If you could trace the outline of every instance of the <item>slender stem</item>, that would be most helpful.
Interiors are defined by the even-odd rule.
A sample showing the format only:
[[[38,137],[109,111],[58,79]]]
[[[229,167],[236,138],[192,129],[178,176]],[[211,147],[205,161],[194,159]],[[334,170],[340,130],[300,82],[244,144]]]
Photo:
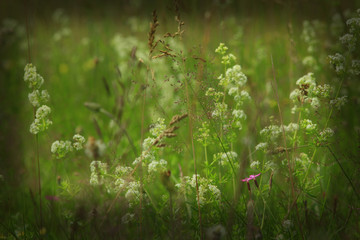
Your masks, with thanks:
[[[292,171],[291,163],[287,147],[285,130],[284,127],[282,114],[280,106],[280,102],[278,92],[276,80],[275,73],[274,65],[272,55],[271,56],[272,67],[273,75],[273,82],[271,82],[272,87],[276,98],[280,117],[280,121],[282,128],[283,140],[285,148],[288,165],[289,174],[291,185],[291,193],[294,200],[295,198],[295,193],[293,176]],[[300,219],[298,208],[296,203],[295,201],[296,212],[297,218],[299,225],[302,238],[303,239],[305,239],[304,236]],[[289,203],[289,210],[291,209],[291,205]]]
[[[36,158],[37,164],[38,176],[38,180],[39,198],[39,205],[40,221],[40,225],[39,229],[40,231],[42,229],[43,225],[42,207],[42,200],[41,177],[40,165],[39,154],[39,147],[38,138],[38,134],[35,135],[36,141]],[[41,234],[39,230],[40,239],[41,239]]]
[[[206,168],[206,176],[208,179],[209,173],[209,167],[208,156],[207,151],[207,147],[205,144],[204,149],[205,154]],[[206,142],[205,143],[206,145]]]
[[[329,146],[327,146],[327,147],[331,154],[334,158],[338,164],[345,177],[346,177],[354,191],[358,199],[360,200],[360,197],[353,183],[343,167],[339,160],[336,156],[335,154]]]
[[[186,95],[188,106],[189,132],[191,140],[192,148],[192,152],[194,163],[194,168],[196,187],[197,200],[198,208],[199,223],[200,233],[201,239],[203,239],[202,223],[200,205],[199,187],[197,173],[196,159],[194,143],[193,134],[193,130],[192,115],[190,99],[188,88],[188,82],[185,75],[185,81]],[[183,59],[183,63],[185,67],[185,59]]]

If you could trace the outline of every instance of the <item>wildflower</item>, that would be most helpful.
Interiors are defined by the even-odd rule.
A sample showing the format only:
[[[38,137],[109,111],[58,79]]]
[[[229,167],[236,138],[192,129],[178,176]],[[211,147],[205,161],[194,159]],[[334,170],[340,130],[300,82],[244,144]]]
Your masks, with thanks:
[[[50,125],[52,125],[52,121],[48,119],[47,118],[50,113],[51,113],[51,109],[47,106],[46,105],[42,105],[41,107],[37,109],[35,116],[34,122],[31,124],[30,129],[30,133],[34,134],[38,134],[40,132],[47,130]]]
[[[317,128],[317,124],[312,123],[312,121],[308,119],[305,119],[301,120],[300,124],[302,129],[305,129],[306,133],[309,134],[313,133],[316,129]]]
[[[334,54],[336,55],[329,55],[330,63],[331,64],[332,64],[335,69],[335,71],[337,74],[341,74],[345,72],[345,65],[344,67],[345,61],[345,57],[342,55],[338,53]]]
[[[343,96],[332,100],[330,100],[330,105],[331,105],[335,106],[339,111],[341,107],[344,106],[347,101],[347,96]]]
[[[347,46],[347,47],[350,52],[354,51],[356,47],[356,43],[357,39],[356,38],[353,34],[348,34],[348,33],[339,38],[340,42],[344,45]]]
[[[250,186],[249,181],[254,180],[254,182],[257,188],[259,188],[259,186],[256,180],[257,177],[261,175],[261,173],[260,173],[256,175],[250,175],[248,178],[242,179],[242,181],[247,183],[247,186],[250,193],[251,193],[251,189]]]
[[[116,167],[115,172],[116,175],[120,176],[130,173],[133,169],[131,167],[123,166],[120,165]]]
[[[239,155],[235,152],[231,151],[227,152],[219,153],[218,154],[214,154],[214,158],[219,161],[219,164],[223,166],[228,163],[230,162],[228,161],[235,161],[238,156]]]
[[[215,108],[213,112],[212,111],[212,116],[214,117],[225,118],[226,115],[225,114],[228,108],[228,105],[225,103],[215,103]]]
[[[240,110],[234,109],[232,113],[232,116],[233,114],[234,118],[241,119],[246,119],[246,115],[244,111],[242,110]]]
[[[224,56],[223,55],[221,63],[225,65],[230,65],[231,63],[236,61],[236,57],[232,54],[229,54]]]
[[[228,50],[228,46],[227,48],[224,43],[220,43],[218,47],[219,48],[216,48],[215,52],[221,54],[221,55],[225,55],[227,50]]]
[[[93,185],[100,185],[104,183],[104,175],[108,174],[107,173],[107,163],[104,163],[100,161],[92,161],[90,165],[91,174],[90,179],[90,184]]]
[[[331,138],[334,134],[334,132],[331,128],[327,128],[325,129],[319,133],[319,137],[318,138],[320,142],[324,142],[323,143],[328,141],[330,137]]]
[[[60,159],[66,156],[68,153],[73,151],[73,149],[72,145],[70,141],[60,141],[56,140],[58,141],[53,142],[51,147],[51,151],[55,156],[58,159]]]
[[[334,90],[333,87],[327,84],[323,84],[325,85],[318,85],[314,90],[314,95],[315,95],[322,98],[329,98],[331,94]]]
[[[256,145],[258,146],[255,146],[255,150],[258,151],[259,150],[263,150],[263,151],[267,148],[268,144],[269,143],[263,142],[260,143]]]
[[[150,130],[150,133],[155,137],[157,137],[165,131],[166,127],[166,125],[164,123],[165,119],[163,118],[158,118],[157,122],[154,125]]]
[[[352,73],[355,75],[360,75],[360,60],[352,60]]]
[[[214,185],[210,184],[208,185],[209,189],[215,197],[215,199],[219,200],[221,195],[221,194],[220,190]]]
[[[347,20],[346,23],[349,27],[349,32],[353,34],[355,34],[359,32],[360,28],[360,18],[351,18]]]
[[[259,161],[252,161],[250,165],[250,168],[255,169],[259,167],[260,163]]]
[[[24,70],[25,72],[24,77],[24,81],[27,82],[30,89],[39,89],[44,82],[44,81],[43,77],[39,75],[36,71],[36,67],[30,63],[26,65]]]
[[[315,78],[314,77],[312,72],[310,72],[306,75],[305,75],[297,80],[295,84],[301,87],[302,86],[307,86],[307,91],[312,91],[316,86]]]
[[[129,182],[127,192],[126,191],[125,198],[130,202],[130,206],[132,202],[136,202],[139,199],[140,195],[140,183],[136,181],[131,181],[133,182]]]
[[[261,175],[261,173],[260,173],[256,175],[250,175],[249,178],[242,179],[243,182],[249,182],[250,180],[254,180],[255,182],[256,178],[257,177]]]
[[[159,160],[161,161],[152,161],[148,166],[148,172],[151,173],[159,171],[163,171],[165,170],[167,165],[167,161],[166,161],[163,159]]]
[[[50,97],[48,92],[46,91],[48,90],[43,90],[42,89],[41,94],[39,90],[35,90],[27,95],[31,104],[35,107],[39,107],[41,103],[42,104],[48,102],[48,101]]]
[[[75,134],[73,137],[74,143],[73,142],[73,146],[76,150],[80,150],[82,149],[85,142],[85,138],[79,134]]]

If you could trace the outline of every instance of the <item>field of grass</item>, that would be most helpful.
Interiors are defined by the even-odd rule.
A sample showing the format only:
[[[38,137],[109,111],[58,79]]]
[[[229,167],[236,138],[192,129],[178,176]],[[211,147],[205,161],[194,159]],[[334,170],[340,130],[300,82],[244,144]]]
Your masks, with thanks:
[[[272,239],[360,239],[360,233],[360,118],[360,11],[358,2],[321,1],[317,2],[266,1],[259,3],[228,1],[180,1],[170,2],[154,1],[153,5],[146,1],[93,3],[82,2],[78,7],[65,1],[61,7],[53,3],[42,9],[40,1],[29,1],[18,6],[10,1],[0,3],[0,217],[0,239]]]

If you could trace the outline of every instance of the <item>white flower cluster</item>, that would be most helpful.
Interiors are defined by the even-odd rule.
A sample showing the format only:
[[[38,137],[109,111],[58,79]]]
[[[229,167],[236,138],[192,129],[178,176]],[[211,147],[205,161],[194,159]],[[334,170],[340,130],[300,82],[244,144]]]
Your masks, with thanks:
[[[334,88],[331,86],[327,84],[323,84],[325,85],[320,85],[316,86],[316,88],[314,90],[314,95],[315,95],[322,98],[330,98],[332,93],[334,92]]]
[[[27,84],[28,82],[28,87],[33,90],[37,90],[40,89],[40,88],[44,82],[44,81],[43,77],[39,74],[37,72],[36,67],[30,63],[26,65],[24,70],[25,72],[24,76],[24,80]]]
[[[314,132],[317,128],[317,124],[315,124],[309,119],[304,119],[300,121],[300,124],[301,128],[305,130],[307,134],[311,134],[314,133]]]
[[[297,156],[295,159],[295,160],[298,165],[302,167],[301,168],[304,170],[308,170],[307,169],[309,165],[310,167],[311,161],[307,154],[305,153],[300,153],[298,158]]]
[[[309,73],[297,80],[296,85],[298,85],[298,88],[291,92],[289,98],[293,101],[294,105],[292,109],[292,113],[301,110],[306,111],[304,112],[309,113],[309,109],[307,108],[305,104],[310,104],[311,108],[317,110],[320,106],[320,99],[325,99],[327,103],[331,95],[334,90],[331,86],[327,84],[321,85],[317,85],[314,76],[313,78],[313,73]]]
[[[223,86],[226,89],[237,88],[235,87],[239,88],[243,87],[246,83],[247,82],[247,78],[245,74],[243,73],[240,65],[235,65],[231,68],[227,68],[225,76],[221,75],[218,77],[219,81],[219,85]]]
[[[347,34],[344,35],[339,39],[342,44],[347,47],[350,52],[352,52],[356,49],[356,45],[357,41],[356,37],[352,34],[347,33]]]
[[[347,24],[349,28],[349,32],[353,34],[358,34],[360,31],[360,19],[359,17],[356,17],[354,18],[349,19],[346,21],[346,25]]]
[[[125,166],[122,166],[120,165],[116,167],[115,172],[116,175],[121,176],[131,173],[131,172],[133,169],[133,168]]]
[[[290,123],[287,125],[271,125],[267,126],[260,131],[260,134],[264,142],[261,142],[255,146],[255,151],[260,151],[267,152],[270,148],[274,147],[274,143],[276,143],[282,136],[283,131],[290,137],[287,139],[292,139],[292,135],[297,131],[299,130],[299,125],[295,123]]]
[[[152,146],[155,141],[166,130],[165,119],[161,118],[159,118],[156,123],[155,122],[150,130],[150,132],[153,137],[149,137],[144,140],[143,143],[142,148],[143,150],[140,156],[136,158],[133,162],[133,165],[137,165],[141,160],[143,166],[147,166],[148,173],[153,173],[161,171],[166,170],[167,163],[168,162],[162,159],[158,161],[155,156],[156,150],[155,148],[152,148]]]
[[[335,70],[335,71],[337,74],[341,74],[345,72],[345,57],[339,53],[334,54],[336,55],[329,55],[330,65],[331,63]]]
[[[249,93],[240,89],[246,85],[247,79],[246,75],[242,71],[241,65],[235,65],[232,67],[227,68],[224,75],[222,74],[218,77],[219,81],[218,85],[223,87],[224,91],[228,93],[229,96],[232,96],[235,102],[235,106],[232,112],[233,121],[233,127],[242,130],[242,121],[246,119],[246,115],[244,111],[240,109],[245,101],[251,99]],[[212,88],[208,90],[206,95],[209,96],[209,95],[214,96],[215,104],[215,108],[211,116],[220,117],[221,119],[225,119],[225,113],[228,107],[225,101],[219,102],[220,97]],[[232,62],[225,59],[231,59],[235,61],[235,57],[231,57],[231,54],[225,55],[228,48],[222,43],[220,43],[219,47],[214,51],[221,54],[223,59],[222,63],[227,67]]]
[[[215,108],[212,113],[212,116],[215,117],[219,117],[220,119],[224,119],[226,118],[226,114],[228,107],[229,106],[225,103],[221,102],[217,102],[216,104],[215,102]]]
[[[221,56],[222,54],[222,59],[221,63],[226,66],[231,64],[231,63],[236,61],[236,57],[232,54],[227,54],[226,56],[227,49],[228,51],[228,47],[226,47],[224,43],[220,43],[218,47],[215,51],[215,52],[220,54]]]
[[[262,142],[260,143],[255,146],[255,150],[258,151],[260,150],[265,151],[267,149],[268,145],[268,143],[266,142]]]
[[[107,173],[107,163],[104,163],[100,161],[92,161],[90,165],[91,176],[90,177],[90,184],[95,186],[98,185],[102,185],[104,182],[104,177]]]
[[[352,60],[351,73],[355,75],[360,75],[360,60]]]
[[[266,139],[269,141],[267,142],[273,142],[277,140],[282,133],[283,129],[281,125],[269,125],[260,131],[260,135]],[[299,128],[298,124],[294,123],[291,123],[287,125],[284,125],[284,130],[286,134],[291,133],[292,133],[298,130]],[[261,149],[265,147],[266,147],[266,143],[260,143],[262,144],[258,144],[257,149]]]
[[[229,164],[229,160],[230,161],[233,163],[237,163],[234,165],[238,166],[237,161],[238,154],[237,153],[233,151],[230,151],[225,153],[225,152],[214,154],[213,159],[214,157],[214,160],[219,162],[220,165],[224,166]]]
[[[199,201],[200,205],[203,205],[214,200],[217,201],[219,200],[221,196],[221,192],[215,185],[211,184],[211,182],[209,179],[201,177],[198,173],[197,176],[198,185],[199,193]],[[187,193],[186,189],[190,188],[194,190],[196,190],[196,175],[194,174],[191,179],[189,176],[185,176],[182,183],[180,183],[176,184],[176,187],[180,189],[184,189]],[[195,194],[191,194],[191,196],[195,197],[196,201],[197,195]]]
[[[73,137],[73,148],[74,146],[75,150],[79,150],[83,149],[83,147],[85,142],[85,138],[79,134],[75,134]]]
[[[157,161],[155,160],[150,163],[149,162],[148,168],[148,172],[149,174],[158,172],[162,172],[166,170],[167,166],[167,161],[163,160],[165,159],[160,159],[160,161]]]
[[[258,169],[260,166],[260,162],[258,161],[252,161],[250,164],[250,168],[254,169]]]
[[[139,202],[140,196],[140,182],[138,181],[132,181],[128,183],[127,188],[125,195],[125,197],[129,202],[129,207],[131,207]]]
[[[52,143],[51,150],[52,153],[59,159],[65,157],[66,154],[74,150],[73,149],[71,142],[72,141],[62,141],[56,140],[56,141]]]
[[[52,121],[48,119],[49,115],[50,115],[51,111],[50,107],[46,106],[47,105],[42,105],[41,107],[37,109],[34,121],[30,126],[30,133],[34,134],[38,134],[40,132],[47,130],[50,125],[52,125]]]
[[[157,122],[154,125],[150,130],[150,134],[151,134],[156,138],[165,131],[166,127],[165,123],[164,125],[165,119],[163,118],[158,118]]]
[[[30,126],[30,133],[37,134],[46,130],[47,130],[50,125],[52,125],[52,121],[48,119],[51,112],[51,108],[46,105],[42,105],[49,101],[49,93],[45,90],[39,90],[44,82],[43,77],[37,73],[36,69],[37,68],[30,63],[25,66],[24,80],[28,85],[28,87],[33,91],[27,95],[30,102],[36,110],[34,122]]]
[[[329,139],[330,138],[334,135],[334,130],[330,128],[327,128],[325,129],[319,133],[319,138],[321,142],[327,142]]]
[[[57,140],[54,142],[53,143],[51,147],[51,151],[57,159],[60,159],[64,157],[70,152],[71,152],[75,149],[76,150],[82,150],[85,142],[85,138],[79,134],[75,134],[73,137],[73,142],[67,140],[65,141],[61,141]]]
[[[329,56],[330,63],[334,68],[337,74],[342,75],[340,74],[349,73],[355,75],[360,75],[360,60],[351,58],[356,56],[356,53],[359,48],[360,26],[360,16],[358,8],[358,17],[354,17],[347,20],[346,24],[348,27],[348,31],[344,35],[339,38],[340,43],[347,48],[347,52],[343,55],[339,53]],[[347,56],[346,58],[343,56]]]
[[[40,93],[40,91],[36,89],[37,90],[32,90],[34,91],[28,94],[29,101],[34,107],[38,107],[43,104],[49,101],[50,96],[47,90],[42,90]]]
[[[347,103],[347,96],[344,96],[340,97],[333,99],[330,101],[330,105],[332,105],[338,109],[338,110]]]
[[[217,102],[221,99],[220,98],[224,96],[224,93],[222,92],[218,92],[213,88],[208,88],[207,92],[206,90],[205,96],[210,96],[214,98],[215,102]]]

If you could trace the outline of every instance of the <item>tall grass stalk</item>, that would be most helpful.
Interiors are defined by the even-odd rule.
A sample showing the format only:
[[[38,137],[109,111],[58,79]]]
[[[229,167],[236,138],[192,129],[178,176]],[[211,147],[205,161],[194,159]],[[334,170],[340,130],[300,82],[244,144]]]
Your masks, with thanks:
[[[200,235],[201,239],[203,239],[202,222],[200,204],[199,188],[197,172],[197,166],[196,162],[195,149],[193,137],[193,125],[192,121],[193,117],[192,110],[189,93],[188,84],[188,78],[187,80],[185,73],[184,75],[185,79],[185,83],[186,99],[188,107],[189,125],[189,133],[191,141],[192,147],[192,153],[194,164],[194,170],[196,186],[197,201],[198,207],[198,211],[199,225]],[[185,59],[183,59],[183,63],[184,69],[185,71]]]
[[[38,187],[39,205],[39,212],[40,222],[38,230],[39,230],[39,236],[41,240],[41,232],[43,225],[42,206],[42,200],[41,181],[41,172],[39,154],[39,145],[38,134],[35,134],[35,159],[37,167],[37,173],[38,171],[37,178]],[[31,63],[30,39],[29,27],[29,23],[28,8],[26,8],[26,29],[27,43],[28,59],[28,63]],[[33,115],[35,121],[36,115],[36,109],[37,108],[33,107]],[[26,0],[26,5],[28,5],[28,3]]]
[[[287,147],[285,131],[280,103],[278,92],[277,84],[272,54],[271,56],[271,60],[273,76],[273,80],[271,83],[272,88],[276,99],[279,112],[280,122],[280,123],[282,127],[282,132],[284,144],[287,160],[288,165],[289,175],[291,186],[291,190],[292,198],[295,199],[295,189],[293,175],[292,171],[291,164]],[[295,203],[296,213],[302,239],[305,240],[304,235],[302,227],[302,222],[301,224],[298,208],[296,201]],[[291,202],[289,202],[288,211],[290,211],[291,206]]]

